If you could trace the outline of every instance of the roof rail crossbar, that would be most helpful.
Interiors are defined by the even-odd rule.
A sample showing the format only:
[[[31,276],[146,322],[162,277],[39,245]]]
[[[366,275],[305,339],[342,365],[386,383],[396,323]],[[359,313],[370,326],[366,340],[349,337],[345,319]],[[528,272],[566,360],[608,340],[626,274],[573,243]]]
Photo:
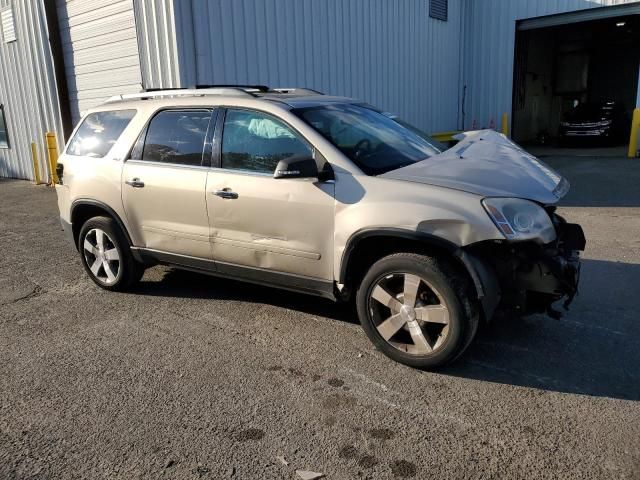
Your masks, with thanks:
[[[290,88],[275,88],[270,91],[280,93],[287,94],[310,95],[324,95],[324,93],[313,89],[307,88],[301,88],[294,87]]]
[[[263,85],[251,85],[229,84],[199,84],[193,87],[197,89],[220,88],[236,88],[244,90],[252,91],[256,91],[264,93],[270,91],[270,87]]]

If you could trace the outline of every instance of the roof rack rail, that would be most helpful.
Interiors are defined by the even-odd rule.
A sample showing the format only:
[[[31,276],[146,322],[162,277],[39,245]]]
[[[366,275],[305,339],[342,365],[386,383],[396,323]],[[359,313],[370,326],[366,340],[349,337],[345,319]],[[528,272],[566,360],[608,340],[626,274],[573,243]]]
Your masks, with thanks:
[[[157,89],[151,89],[141,93],[116,95],[109,98],[105,103],[124,100],[139,99],[143,100],[148,99],[166,97],[196,96],[213,95],[244,96],[254,97],[250,92],[242,88],[232,87],[213,87],[211,88],[179,88]]]
[[[147,99],[167,97],[193,96],[216,95],[241,96],[249,96],[254,97],[272,93],[303,95],[323,95],[323,93],[312,89],[304,88],[272,88],[262,85],[219,85],[198,85],[188,88],[150,88],[141,93],[116,95],[109,98],[105,103],[117,101],[137,99],[142,100]]]

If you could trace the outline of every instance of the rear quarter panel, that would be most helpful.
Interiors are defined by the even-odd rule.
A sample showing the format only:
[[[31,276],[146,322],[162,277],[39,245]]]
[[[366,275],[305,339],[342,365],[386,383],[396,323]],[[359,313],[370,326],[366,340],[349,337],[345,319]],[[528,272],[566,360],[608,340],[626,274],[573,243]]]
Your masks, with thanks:
[[[70,220],[70,211],[74,203],[84,200],[91,200],[105,204],[115,211],[126,227],[134,244],[138,244],[140,240],[135,230],[128,224],[121,197],[121,178],[123,162],[136,140],[146,121],[147,114],[138,110],[135,115],[112,148],[103,158],[97,158],[71,155],[67,154],[68,143],[58,162],[64,165],[63,187],[59,191],[58,195],[61,214]],[[113,109],[130,109],[121,106]],[[67,198],[61,203],[61,196]],[[68,213],[63,214],[63,207]]]

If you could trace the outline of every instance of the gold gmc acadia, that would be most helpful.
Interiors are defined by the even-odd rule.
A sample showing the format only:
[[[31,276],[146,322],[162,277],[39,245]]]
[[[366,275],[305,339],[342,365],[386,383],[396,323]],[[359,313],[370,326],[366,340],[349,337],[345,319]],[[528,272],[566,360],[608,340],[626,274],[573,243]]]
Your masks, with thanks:
[[[568,192],[568,181],[498,132],[487,130],[462,133],[458,144],[447,149],[410,124],[355,99],[327,96],[308,89],[274,89],[262,86],[159,90],[118,96],[84,114],[59,160],[57,193],[62,227],[71,239],[90,278],[106,291],[132,288],[148,266],[159,264],[326,297],[340,302],[354,301],[365,333],[379,349],[394,360],[419,368],[435,368],[456,359],[472,341],[480,321],[490,321],[498,310],[517,316],[538,312],[559,316],[552,304],[563,299],[566,307],[577,291],[581,250],[586,242],[580,225],[568,223],[555,212],[555,204]]]

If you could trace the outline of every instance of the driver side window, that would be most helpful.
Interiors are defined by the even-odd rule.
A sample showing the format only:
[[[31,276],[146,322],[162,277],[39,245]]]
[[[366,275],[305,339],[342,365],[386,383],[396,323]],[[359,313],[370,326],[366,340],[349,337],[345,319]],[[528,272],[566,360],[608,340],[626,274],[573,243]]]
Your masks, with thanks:
[[[312,150],[301,137],[284,123],[270,115],[255,111],[229,109],[225,115],[222,143],[222,150],[221,167],[226,169],[250,171],[273,174],[279,161],[285,158],[300,155],[311,157],[313,154]]]

